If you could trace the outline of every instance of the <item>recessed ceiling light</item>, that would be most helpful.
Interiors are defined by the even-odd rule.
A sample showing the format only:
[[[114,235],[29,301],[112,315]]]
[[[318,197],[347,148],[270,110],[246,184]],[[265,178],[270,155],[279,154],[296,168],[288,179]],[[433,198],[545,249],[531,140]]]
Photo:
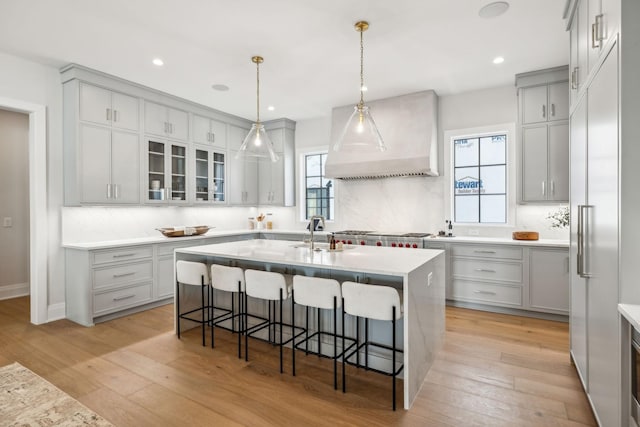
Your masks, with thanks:
[[[154,58],[152,62],[154,65],[158,66],[162,66],[164,65],[164,61],[162,59],[158,58]]]
[[[499,57],[494,58],[493,61],[494,64],[500,64],[504,62],[504,58],[499,56]]]
[[[217,91],[227,91],[229,90],[229,86],[222,84],[216,84],[212,85],[212,88]]]
[[[509,7],[509,3],[502,1],[496,1],[498,2],[493,2],[486,5],[481,8],[479,12],[479,16],[485,18],[492,18],[501,15],[507,11]]]
[[[268,111],[274,111],[275,109],[275,107],[271,105],[267,107]]]

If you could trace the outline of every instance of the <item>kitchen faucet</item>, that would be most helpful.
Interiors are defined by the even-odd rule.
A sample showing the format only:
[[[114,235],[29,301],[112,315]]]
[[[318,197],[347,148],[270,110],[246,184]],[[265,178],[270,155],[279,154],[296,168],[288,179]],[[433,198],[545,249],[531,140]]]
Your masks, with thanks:
[[[309,219],[310,241],[310,249],[313,250],[321,250],[318,248],[319,249],[314,249],[314,238],[315,220],[321,220],[323,231],[325,227],[325,220],[324,216],[320,215],[314,215]]]

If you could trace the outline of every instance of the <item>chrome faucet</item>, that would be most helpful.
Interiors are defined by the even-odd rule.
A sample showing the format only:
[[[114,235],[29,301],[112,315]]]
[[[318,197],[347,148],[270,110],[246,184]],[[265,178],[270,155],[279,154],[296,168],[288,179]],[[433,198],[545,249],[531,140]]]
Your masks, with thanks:
[[[325,220],[324,216],[320,215],[314,215],[309,219],[310,241],[310,249],[313,250],[320,250],[319,248],[317,249],[314,248],[314,238],[315,220],[321,220],[323,231],[325,227]]]

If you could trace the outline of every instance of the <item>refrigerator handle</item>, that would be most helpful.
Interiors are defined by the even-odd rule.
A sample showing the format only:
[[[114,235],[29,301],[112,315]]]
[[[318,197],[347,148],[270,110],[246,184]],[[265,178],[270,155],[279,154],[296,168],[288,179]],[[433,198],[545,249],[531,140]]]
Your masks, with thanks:
[[[587,261],[589,257],[588,237],[590,233],[587,210],[592,209],[593,205],[579,205],[578,226],[578,273],[580,277],[587,278],[591,277],[592,274],[587,267],[589,267],[589,263]]]

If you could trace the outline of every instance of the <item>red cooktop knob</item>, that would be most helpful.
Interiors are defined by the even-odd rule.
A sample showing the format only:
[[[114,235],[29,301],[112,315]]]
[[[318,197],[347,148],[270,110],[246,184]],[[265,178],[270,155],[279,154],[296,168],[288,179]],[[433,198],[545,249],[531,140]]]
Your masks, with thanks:
[[[398,247],[402,248],[403,246],[404,248],[404,244],[402,243],[398,243]]]
[[[347,240],[347,244],[352,244],[352,241],[351,240]]]
[[[405,248],[411,248],[411,244],[410,243],[406,243],[405,246]]]
[[[342,240],[342,243],[344,244],[348,243],[344,240]]]
[[[361,242],[360,240],[360,245],[365,245],[366,243],[363,239]]]
[[[414,248],[418,248],[418,247],[417,243],[413,243],[412,247]]]
[[[395,242],[393,243],[391,243],[391,247],[396,247],[397,245]]]
[[[377,241],[376,244],[376,246],[382,246],[382,242],[381,241]]]

